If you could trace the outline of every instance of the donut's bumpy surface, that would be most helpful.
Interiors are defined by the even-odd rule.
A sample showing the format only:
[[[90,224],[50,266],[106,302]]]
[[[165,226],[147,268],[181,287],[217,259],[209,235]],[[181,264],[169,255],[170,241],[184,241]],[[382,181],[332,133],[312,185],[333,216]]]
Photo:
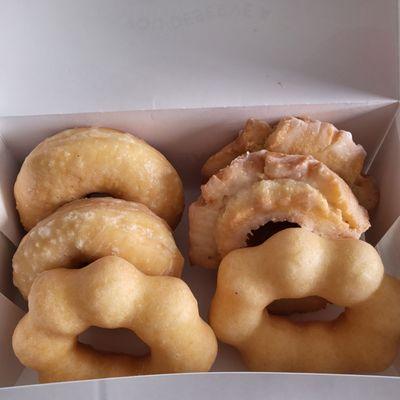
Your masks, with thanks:
[[[210,323],[219,339],[238,348],[245,362],[251,370],[266,371],[330,372],[335,373],[374,372],[383,370],[391,364],[398,350],[400,338],[400,281],[384,274],[382,262],[376,250],[365,242],[353,239],[326,239],[301,228],[283,230],[257,247],[235,250],[228,254],[221,263],[218,273],[217,289],[210,309]],[[282,298],[300,298],[317,294],[335,304],[346,308],[345,312],[334,321],[298,323],[280,317],[269,315],[264,308],[274,300]]]
[[[13,347],[17,356],[23,364],[38,371],[40,382],[47,382],[86,379],[142,374],[208,371],[214,362],[217,351],[217,343],[213,331],[199,316],[197,302],[189,288],[182,280],[173,277],[147,276],[142,273],[131,264],[119,257],[110,256],[102,258],[79,270],[64,269],[60,268],[44,272],[35,280],[29,298],[29,311],[18,324],[13,335]],[[143,357],[101,352],[78,342],[77,336],[91,326],[96,326],[104,328],[126,328],[135,332],[151,348],[151,354]]]
[[[138,202],[144,204],[170,224],[174,228],[179,221],[183,208],[183,192],[182,183],[175,169],[162,154],[142,140],[130,134],[107,128],[76,128],[61,132],[43,141],[26,158],[16,180],[14,191],[17,207],[23,226],[28,230],[59,207],[64,204],[92,193],[106,193],[114,197]]]
[[[133,264],[144,273],[152,275],[169,275],[180,276],[183,265],[183,258],[176,245],[170,229],[166,222],[157,216],[144,205],[132,202],[110,198],[93,198],[76,200],[60,208],[54,213],[37,224],[22,240],[13,258],[13,271],[14,283],[26,298],[34,280],[42,271],[55,268],[76,268],[102,257],[109,255],[117,255],[125,259]]]
[[[246,246],[247,237],[251,232],[270,221],[289,221],[323,235],[334,238],[343,237],[358,237],[370,227],[367,211],[359,203],[347,184],[337,175],[323,164],[310,156],[282,154],[261,150],[237,158],[227,167],[212,176],[206,184],[202,186],[200,198],[189,206],[189,220],[190,256],[193,264],[216,269],[222,257],[232,250]]]

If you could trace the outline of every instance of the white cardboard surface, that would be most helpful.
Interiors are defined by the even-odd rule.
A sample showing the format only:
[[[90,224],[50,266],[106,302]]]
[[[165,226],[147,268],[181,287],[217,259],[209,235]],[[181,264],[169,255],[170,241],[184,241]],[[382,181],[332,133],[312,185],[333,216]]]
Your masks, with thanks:
[[[134,111],[101,113],[50,115],[51,116],[0,117],[0,133],[9,149],[19,162],[41,141],[46,137],[64,129],[77,126],[109,126],[138,135],[163,152],[180,172],[186,186],[199,187],[201,166],[210,155],[235,137],[246,119],[250,117],[266,119],[270,122],[276,122],[284,115],[311,115],[315,118],[332,122],[352,132],[356,142],[361,142],[371,157],[384,137],[397,108],[397,102],[389,101],[384,103],[380,102],[267,105],[267,106],[201,109],[167,110]],[[13,159],[14,169],[16,163]]]
[[[13,386],[24,368],[19,362],[14,354],[11,344],[12,335],[16,325],[20,319],[25,313],[2,294],[0,292],[0,315],[1,319],[0,328],[0,360],[1,364],[0,383],[1,386]]]
[[[383,144],[372,163],[370,172],[376,177],[377,181],[385,183],[387,175],[391,176],[387,183],[387,190],[392,187],[398,174],[397,170],[391,167],[397,162],[398,152],[388,152],[381,155],[393,135],[397,135],[396,124],[389,128],[397,110],[397,103],[387,104],[358,104],[347,104],[275,106],[250,108],[154,111],[145,112],[101,113],[40,117],[5,118],[0,120],[3,128],[2,133],[8,149],[18,156],[18,160],[12,160],[17,165],[29,150],[28,146],[32,147],[45,136],[65,127],[90,124],[112,126],[135,132],[163,150],[178,168],[179,173],[185,171],[186,197],[186,205],[190,204],[198,195],[199,168],[205,158],[216,148],[234,137],[246,118],[253,116],[266,117],[270,122],[289,114],[307,114],[315,118],[333,121],[341,128],[353,131],[355,140],[365,146],[369,153],[373,155],[383,140]],[[215,289],[216,272],[192,266],[186,265],[183,277],[198,300],[200,312],[203,318],[207,319],[209,305]],[[229,346],[220,343],[218,357],[211,371],[246,371],[237,351]],[[391,190],[390,196],[383,194],[377,215],[388,229],[392,223],[392,218],[397,212],[393,205],[399,204],[400,200],[395,191]],[[187,208],[183,220],[175,233],[178,245],[187,260]],[[18,380],[19,386],[36,382],[36,376],[25,370]],[[101,344],[105,338],[85,334],[86,339],[93,344]],[[397,363],[383,373],[386,375],[398,375]],[[120,344],[129,343],[129,336],[122,334],[117,336]],[[380,242],[381,250],[383,245],[391,248],[390,235]],[[374,237],[377,241],[386,231],[380,230]],[[14,217],[10,215],[9,222],[16,224]],[[386,210],[383,215],[379,214],[381,206]],[[390,264],[390,269],[398,269],[397,265]],[[378,161],[383,157],[384,163]],[[375,228],[374,216],[372,222]],[[184,145],[177,146],[179,142]]]
[[[380,204],[373,214],[373,227],[368,231],[367,236],[369,242],[376,244],[382,236],[391,226],[400,214],[400,180],[399,165],[400,143],[399,129],[400,125],[399,120],[399,114],[390,128],[387,134],[380,150],[371,166],[370,172],[377,182],[380,193]]]
[[[21,237],[21,228],[16,222],[18,218],[15,206],[15,202],[12,189],[18,172],[18,165],[15,158],[5,144],[1,136],[1,127],[0,129],[0,231],[4,233],[14,244],[18,243]]]
[[[0,115],[26,115],[145,109],[242,106],[273,104],[292,104],[369,101],[375,99],[398,99],[397,0],[354,0],[323,1],[319,0],[229,0],[170,0],[120,0],[114,1],[82,0],[78,2],[42,0],[3,0],[0,15]]]
[[[80,125],[106,125],[136,133],[163,151],[177,167],[188,188],[187,203],[195,196],[199,181],[199,168],[206,157],[235,135],[247,117],[265,118],[272,121],[289,114],[306,115],[333,122],[354,133],[355,140],[365,146],[369,153],[371,165],[370,172],[378,179],[383,200],[373,219],[374,228],[367,239],[375,243],[384,236],[378,246],[381,252],[392,254],[395,225],[383,236],[399,215],[400,191],[398,166],[399,152],[398,124],[390,125],[398,106],[397,0],[340,0],[333,2],[314,0],[276,0],[266,3],[261,0],[203,1],[104,1],[86,0],[79,2],[40,0],[36,2],[4,0],[0,17],[0,117],[0,189],[0,229],[8,239],[17,244],[20,231],[12,204],[11,187],[19,164],[32,147],[45,137],[64,128]],[[123,399],[128,395],[146,398],[207,397],[254,398],[269,395],[274,398],[398,398],[400,378],[392,378],[304,374],[211,374],[140,377],[18,387],[0,390],[0,399],[47,398]],[[0,385],[27,384],[36,378],[28,369],[23,371],[10,350],[9,342],[13,328],[23,312],[0,294]],[[187,266],[183,276],[199,300],[201,313],[205,318],[215,283],[215,272]],[[221,344],[213,371],[239,371],[244,369],[236,351]],[[186,252],[187,230],[183,221],[177,232],[178,245]],[[0,260],[9,258],[9,248],[0,245]],[[6,285],[2,289],[12,298],[12,289]],[[396,373],[397,361],[387,373]]]
[[[326,399],[335,400],[355,399],[372,400],[382,399],[389,400],[398,400],[400,388],[400,379],[396,378],[382,377],[338,375],[255,373],[209,373],[207,374],[192,374],[144,376],[52,384],[27,386],[22,386],[15,388],[7,388],[0,391],[0,400],[55,400],[99,400],[108,399],[117,400],[136,399],[157,400],[161,398],[165,400],[186,399],[196,400],[213,399],[217,400],[228,399],[314,400]]]
[[[385,270],[391,275],[400,278],[400,217],[398,217],[394,223],[381,239],[377,245],[376,248],[382,259],[383,264],[385,265]]]

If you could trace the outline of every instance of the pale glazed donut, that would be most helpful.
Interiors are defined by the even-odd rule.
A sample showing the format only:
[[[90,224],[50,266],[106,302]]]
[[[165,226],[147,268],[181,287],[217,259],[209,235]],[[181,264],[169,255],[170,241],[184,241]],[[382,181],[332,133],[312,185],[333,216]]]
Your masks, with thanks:
[[[145,374],[209,371],[214,361],[217,351],[217,342],[213,331],[199,316],[197,301],[186,284],[178,278],[162,276],[147,276],[123,259],[115,256],[108,256],[95,261],[87,267],[77,270],[59,268],[44,272],[35,281],[29,296],[29,311],[18,324],[13,335],[13,346],[15,353],[23,364],[38,371],[40,382],[49,382],[88,379]],[[150,347],[151,353],[146,356],[138,357],[121,354],[100,352],[87,345],[79,343],[77,337],[91,325],[109,329],[124,328],[132,330]]]
[[[248,119],[243,129],[239,133],[238,137],[232,142],[225,146],[219,151],[207,160],[202,169],[202,176],[207,179],[208,179],[219,171],[227,166],[237,157],[247,152],[253,152],[264,149],[266,138],[271,134],[272,130],[269,124],[263,121],[255,119]]]
[[[303,372],[360,373],[381,371],[388,367],[396,356],[400,341],[400,281],[384,274],[382,262],[376,250],[365,242],[353,239],[327,239],[300,228],[282,230],[258,247],[235,250],[228,254],[221,263],[218,273],[217,289],[210,310],[210,323],[219,339],[237,348],[250,369],[256,371],[290,371]],[[321,322],[295,323],[285,318],[269,315],[264,308],[275,299],[286,298],[301,298],[313,295],[319,295],[335,304],[347,308],[335,321]]]
[[[376,207],[379,197],[379,193],[374,182],[371,177],[362,175],[366,153],[363,147],[354,143],[351,133],[343,130],[339,130],[331,123],[303,118],[288,117],[282,119],[273,130],[268,124],[262,121],[251,119],[247,121],[244,129],[235,140],[213,155],[207,160],[202,169],[202,175],[207,179],[229,164],[235,157],[248,151],[252,152],[263,149],[279,153],[309,155],[322,162],[349,184],[362,206],[369,210]]]
[[[210,268],[216,268],[223,257],[232,250],[246,246],[246,241],[249,234],[269,221],[287,221],[298,224],[322,235],[334,238],[343,237],[359,238],[362,233],[369,228],[368,212],[360,206],[356,198],[346,183],[337,175],[323,164],[310,156],[294,155],[285,155],[262,150],[236,158],[230,165],[217,173],[201,188],[202,194],[196,202],[192,203],[189,209],[189,221],[190,257],[193,264]]]
[[[379,197],[379,193],[374,182],[371,177],[362,175],[366,153],[363,147],[354,143],[351,133],[343,130],[338,130],[333,124],[307,118],[300,119],[300,118],[289,117],[281,120],[274,130],[266,139],[265,148],[271,151],[289,154],[298,154],[311,155],[318,160],[324,163],[341,177],[349,184],[362,206],[369,210],[375,208],[378,202]]]
[[[40,222],[22,239],[13,258],[13,271],[14,283],[26,299],[34,280],[41,272],[50,269],[63,267],[68,268],[76,268],[102,257],[109,255],[118,255],[133,264],[143,272],[152,275],[169,275],[180,276],[183,265],[183,258],[176,245],[170,229],[166,222],[157,216],[144,205],[132,202],[110,198],[93,198],[76,200],[60,208],[54,213]]]
[[[23,226],[28,230],[59,207],[64,204],[92,193],[107,193],[113,197],[143,203],[155,213],[165,219],[173,229],[179,221],[183,208],[183,192],[182,183],[175,169],[162,154],[142,140],[130,134],[107,128],[77,128],[63,131],[43,141],[28,155],[23,164],[16,180],[14,191],[17,207]]]

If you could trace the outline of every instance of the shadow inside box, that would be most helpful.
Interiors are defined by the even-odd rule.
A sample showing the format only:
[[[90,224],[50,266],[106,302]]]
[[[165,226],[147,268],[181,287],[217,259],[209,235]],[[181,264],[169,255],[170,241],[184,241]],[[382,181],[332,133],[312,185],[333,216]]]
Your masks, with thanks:
[[[376,106],[371,110],[367,110],[359,115],[356,115],[350,118],[338,119],[337,122],[341,129],[349,131],[352,133],[355,143],[361,144],[367,152],[367,155],[364,168],[368,170],[388,131],[398,108],[398,103],[395,102],[391,104],[380,106]]]

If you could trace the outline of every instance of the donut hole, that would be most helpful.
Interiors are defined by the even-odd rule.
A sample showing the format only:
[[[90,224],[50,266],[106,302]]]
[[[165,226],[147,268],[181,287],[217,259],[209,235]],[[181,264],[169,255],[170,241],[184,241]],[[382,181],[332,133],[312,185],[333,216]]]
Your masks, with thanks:
[[[331,303],[322,297],[316,296],[311,296],[297,299],[293,298],[284,298],[275,300],[266,307],[266,312],[270,315],[281,318],[286,318],[294,322],[300,323],[304,322],[325,321],[331,321],[335,320],[344,313],[345,308]]]
[[[269,238],[280,231],[284,230],[289,228],[300,227],[300,225],[286,221],[278,221],[276,222],[270,221],[257,229],[251,231],[248,235],[246,243],[248,247],[254,247],[262,244]]]
[[[92,192],[94,193],[90,193],[83,197],[88,198],[93,198],[114,197],[109,194],[110,193],[96,192]]]
[[[150,355],[150,347],[138,337],[135,333],[128,329],[123,328],[111,329],[102,328],[91,326],[77,337],[79,343],[90,345],[93,348],[98,351],[132,355],[137,357],[141,357]]]

